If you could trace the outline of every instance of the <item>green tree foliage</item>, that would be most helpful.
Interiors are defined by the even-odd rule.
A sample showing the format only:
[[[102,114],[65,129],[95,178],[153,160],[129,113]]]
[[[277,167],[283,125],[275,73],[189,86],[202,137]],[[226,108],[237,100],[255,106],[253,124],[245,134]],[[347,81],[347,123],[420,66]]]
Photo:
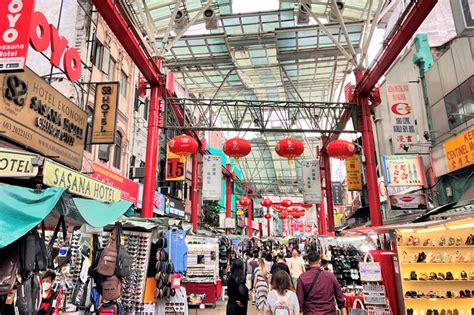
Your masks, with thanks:
[[[212,227],[219,227],[219,216],[220,208],[219,201],[209,200],[205,200],[203,203],[203,223],[204,223]]]

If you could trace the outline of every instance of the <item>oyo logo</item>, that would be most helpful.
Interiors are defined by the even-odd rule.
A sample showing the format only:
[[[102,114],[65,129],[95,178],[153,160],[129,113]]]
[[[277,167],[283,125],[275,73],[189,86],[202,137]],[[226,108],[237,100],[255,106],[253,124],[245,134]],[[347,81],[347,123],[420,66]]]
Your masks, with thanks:
[[[19,34],[16,25],[17,22],[21,16],[21,11],[23,7],[23,3],[22,0],[12,0],[9,4],[7,8],[8,12],[7,11],[8,28],[3,32],[2,37],[4,42],[9,43],[13,42],[17,39]]]
[[[82,67],[80,56],[76,48],[68,47],[68,40],[64,37],[59,35],[57,28],[53,25],[49,24],[45,16],[40,12],[34,12],[32,16],[30,30],[30,42],[33,48],[38,51],[43,52],[47,50],[51,45],[51,53],[50,60],[51,64],[57,68],[61,68],[60,67],[62,57],[62,61],[64,70],[69,80],[73,81],[77,80],[81,77]]]

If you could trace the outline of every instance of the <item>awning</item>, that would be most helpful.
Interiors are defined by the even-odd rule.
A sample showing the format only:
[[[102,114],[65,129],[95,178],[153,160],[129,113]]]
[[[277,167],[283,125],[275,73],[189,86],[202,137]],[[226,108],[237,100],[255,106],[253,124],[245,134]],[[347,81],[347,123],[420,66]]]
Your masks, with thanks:
[[[77,198],[73,198],[75,204],[80,214],[86,223],[94,227],[101,227],[115,221],[119,218],[133,206],[133,202],[122,200],[111,203],[105,203],[100,201],[88,199]]]
[[[33,189],[10,185],[0,185],[0,194],[0,248],[5,247],[19,238],[36,226],[48,215],[58,202],[65,190],[64,188],[48,188],[37,192]]]

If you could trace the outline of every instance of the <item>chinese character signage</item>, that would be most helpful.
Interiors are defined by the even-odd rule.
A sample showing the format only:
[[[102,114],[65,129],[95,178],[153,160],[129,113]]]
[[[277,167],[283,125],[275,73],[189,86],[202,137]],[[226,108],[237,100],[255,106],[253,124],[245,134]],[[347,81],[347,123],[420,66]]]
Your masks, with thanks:
[[[94,116],[93,121],[91,143],[94,144],[110,144],[114,143],[118,108],[118,100],[119,82],[104,82],[102,83],[97,83],[96,88],[94,108]]]
[[[10,1],[4,0],[0,2],[0,72],[11,71],[20,71],[24,70],[29,45],[30,35],[30,24],[32,20],[32,16],[35,5],[35,0]]]
[[[451,172],[465,167],[474,164],[474,128],[469,129],[471,130],[466,131],[455,137],[448,140],[444,143],[444,147],[448,169]]]
[[[362,175],[360,159],[359,155],[354,155],[354,156],[345,160],[346,166],[346,178],[349,192],[350,191],[361,191],[363,186],[362,179]]]
[[[316,204],[320,203],[322,200],[321,185],[320,176],[319,161],[303,161],[302,163],[303,186],[304,203]]]
[[[384,155],[383,159],[385,178],[387,186],[423,186],[425,183],[425,178],[422,161],[420,155]]]
[[[139,184],[131,180],[113,172],[108,169],[97,164],[93,164],[93,174],[90,176],[105,183],[120,189],[121,193],[121,199],[132,202],[136,207],[139,191]]]
[[[81,169],[84,146],[85,132],[87,125],[87,113],[73,103],[28,68],[23,72],[0,74],[0,84],[1,88],[0,105],[0,136],[20,144],[76,169]]]
[[[167,146],[166,172],[166,180],[169,181],[184,181],[185,177],[185,163],[186,159],[184,156],[180,156],[173,153],[169,150],[169,146]]]
[[[394,153],[405,153],[414,151],[415,147],[413,146],[417,141],[417,134],[412,103],[410,97],[409,88],[408,84],[392,84],[386,83],[389,110],[391,119],[392,137],[392,141]]]
[[[222,184],[221,161],[221,155],[203,155],[203,177],[202,196],[203,200],[221,200],[222,196]]]

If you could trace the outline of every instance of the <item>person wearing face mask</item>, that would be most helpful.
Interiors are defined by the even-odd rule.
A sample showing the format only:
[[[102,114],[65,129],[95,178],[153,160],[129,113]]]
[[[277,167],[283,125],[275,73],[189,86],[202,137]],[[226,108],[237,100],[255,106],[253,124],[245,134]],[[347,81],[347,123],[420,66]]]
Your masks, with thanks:
[[[40,309],[37,314],[40,315],[49,315],[53,314],[54,308],[54,304],[56,297],[56,293],[53,289],[53,284],[57,275],[52,271],[48,270],[43,274],[42,279],[42,300]]]

